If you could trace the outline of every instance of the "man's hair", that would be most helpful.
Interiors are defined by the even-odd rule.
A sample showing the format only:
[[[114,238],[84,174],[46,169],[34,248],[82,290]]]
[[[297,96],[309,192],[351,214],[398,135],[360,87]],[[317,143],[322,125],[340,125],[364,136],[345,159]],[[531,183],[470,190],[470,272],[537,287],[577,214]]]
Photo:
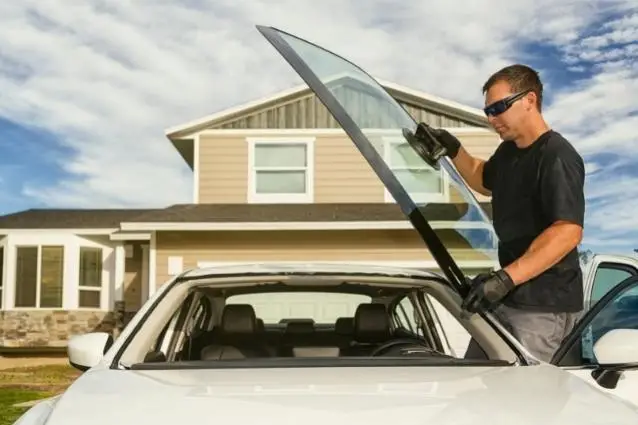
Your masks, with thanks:
[[[503,68],[491,75],[483,86],[483,95],[496,83],[500,81],[504,81],[508,83],[514,93],[526,90],[532,91],[536,94],[537,100],[537,105],[539,112],[542,110],[543,90],[543,85],[540,79],[538,72],[528,66],[520,64],[515,64]]]

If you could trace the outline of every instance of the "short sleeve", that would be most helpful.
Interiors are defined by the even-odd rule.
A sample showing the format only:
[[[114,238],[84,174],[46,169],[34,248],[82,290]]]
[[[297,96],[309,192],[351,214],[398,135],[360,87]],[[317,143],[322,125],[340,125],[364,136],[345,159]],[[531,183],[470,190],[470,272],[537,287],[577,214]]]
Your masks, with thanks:
[[[584,164],[579,155],[572,151],[568,151],[548,157],[543,158],[540,165],[540,195],[543,213],[550,223],[558,221],[568,221],[583,226],[585,213],[584,182],[585,173]]]
[[[482,184],[485,189],[492,191],[495,178],[496,178],[496,152],[485,162],[483,166],[482,177]]]

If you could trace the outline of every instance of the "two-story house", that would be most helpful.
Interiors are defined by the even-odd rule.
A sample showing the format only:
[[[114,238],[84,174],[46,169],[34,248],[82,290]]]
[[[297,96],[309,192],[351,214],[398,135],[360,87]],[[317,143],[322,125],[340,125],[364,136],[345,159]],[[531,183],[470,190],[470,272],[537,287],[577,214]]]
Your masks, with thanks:
[[[299,261],[362,262],[437,269],[424,244],[360,152],[306,85],[169,129],[166,136],[193,172],[193,203],[185,205],[172,205],[164,209],[114,210],[28,210],[0,217],[0,260],[1,280],[0,347],[63,347],[70,335],[97,329],[111,330],[115,324],[114,311],[121,307],[129,313],[135,312],[156,289],[173,276],[193,267],[257,261]],[[487,159],[500,141],[489,129],[482,111],[383,81],[384,87],[416,120],[451,129],[473,154]],[[408,178],[416,177],[412,183],[423,200],[439,206],[431,220],[441,238],[454,238],[456,233],[448,230],[449,214],[455,214],[455,194],[448,181],[436,172],[394,161],[394,154],[405,141],[396,137],[380,138],[377,142],[389,165]],[[462,239],[456,249],[464,260],[460,266],[470,274],[494,267],[493,262],[468,249],[466,258]],[[478,197],[489,206],[488,200]]]

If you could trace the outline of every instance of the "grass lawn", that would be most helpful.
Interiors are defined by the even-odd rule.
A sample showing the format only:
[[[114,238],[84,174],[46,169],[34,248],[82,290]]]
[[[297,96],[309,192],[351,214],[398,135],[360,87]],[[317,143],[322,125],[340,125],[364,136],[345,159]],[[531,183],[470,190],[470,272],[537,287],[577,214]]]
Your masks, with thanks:
[[[48,397],[61,393],[80,375],[80,371],[66,365],[48,365],[0,370],[0,425],[9,425],[14,423],[28,408],[13,407],[16,404]]]

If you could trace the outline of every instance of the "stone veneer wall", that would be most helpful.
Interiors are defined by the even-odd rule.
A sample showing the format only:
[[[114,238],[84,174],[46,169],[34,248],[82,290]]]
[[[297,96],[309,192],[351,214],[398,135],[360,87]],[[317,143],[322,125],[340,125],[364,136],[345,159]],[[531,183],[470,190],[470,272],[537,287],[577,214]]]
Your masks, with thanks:
[[[98,331],[113,333],[115,329],[116,317],[115,312],[43,310],[31,310],[27,311],[0,311],[0,346],[9,348],[28,347],[66,347],[69,337],[89,332]]]

